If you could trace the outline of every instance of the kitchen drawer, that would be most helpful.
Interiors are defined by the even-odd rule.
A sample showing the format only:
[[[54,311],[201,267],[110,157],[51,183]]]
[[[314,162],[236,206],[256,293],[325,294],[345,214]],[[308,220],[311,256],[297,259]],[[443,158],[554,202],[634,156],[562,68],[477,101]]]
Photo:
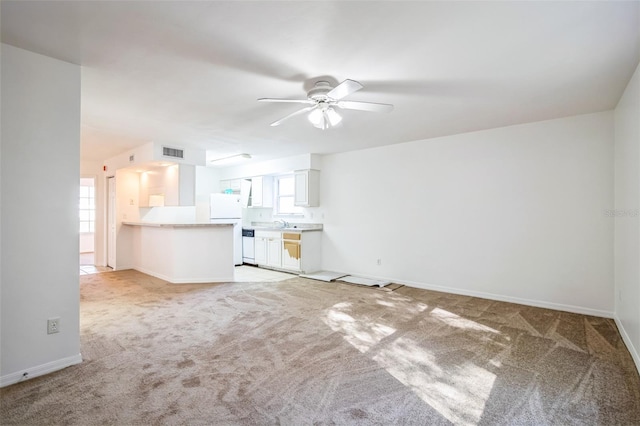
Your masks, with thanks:
[[[256,229],[255,231],[255,235],[256,239],[258,237],[272,239],[281,239],[283,234],[279,231],[274,231],[260,230]]]
[[[298,240],[298,242],[301,238],[301,233],[295,233],[283,232],[282,235],[282,239],[287,240]]]

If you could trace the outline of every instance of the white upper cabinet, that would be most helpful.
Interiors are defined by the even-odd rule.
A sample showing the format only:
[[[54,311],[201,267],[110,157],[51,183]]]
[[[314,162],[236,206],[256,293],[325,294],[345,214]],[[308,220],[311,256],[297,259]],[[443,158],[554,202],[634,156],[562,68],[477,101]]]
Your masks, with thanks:
[[[295,182],[295,193],[294,202],[295,206],[308,207],[315,207],[319,205],[319,171],[310,169],[308,170],[299,170],[294,172]]]
[[[240,179],[234,179],[230,180],[221,180],[220,183],[221,191],[224,192],[228,190],[232,191],[234,193],[240,193],[242,188],[242,180]]]
[[[273,207],[273,177],[269,176],[262,176],[258,177],[251,178],[251,199],[250,206],[253,207],[269,208]]]

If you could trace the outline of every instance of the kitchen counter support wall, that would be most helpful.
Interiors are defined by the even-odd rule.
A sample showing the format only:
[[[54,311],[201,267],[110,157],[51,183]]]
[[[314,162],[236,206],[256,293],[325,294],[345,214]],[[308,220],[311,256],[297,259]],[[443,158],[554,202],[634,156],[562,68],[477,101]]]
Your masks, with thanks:
[[[132,244],[133,263],[132,268],[175,284],[191,283],[230,282],[234,279],[233,244],[233,225],[191,225],[133,224],[125,223],[121,231],[129,234],[128,238]]]

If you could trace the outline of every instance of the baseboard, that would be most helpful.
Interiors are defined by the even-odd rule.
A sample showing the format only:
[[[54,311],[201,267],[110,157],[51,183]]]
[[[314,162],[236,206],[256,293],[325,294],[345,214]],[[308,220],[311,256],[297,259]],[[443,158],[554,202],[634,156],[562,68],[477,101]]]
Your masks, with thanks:
[[[640,374],[640,356],[637,349],[634,347],[633,343],[628,334],[622,323],[616,314],[614,319],[619,331],[626,346],[630,353],[638,371]]]
[[[4,387],[13,384],[40,376],[51,373],[82,362],[82,358],[81,353],[73,356],[64,358],[44,364],[23,369],[17,372],[0,377],[0,387]]]
[[[606,311],[576,306],[543,301],[506,296],[491,293],[481,292],[436,285],[431,285],[426,283],[393,279],[394,278],[355,274],[356,275],[374,279],[389,281],[393,283],[405,285],[410,287],[461,295],[519,304],[555,310],[607,318],[614,318],[614,313],[610,311]]]
[[[467,296],[483,298],[493,300],[519,304],[561,311],[569,312],[599,317],[609,318],[613,318],[613,312],[594,309],[571,305],[555,303],[551,302],[507,296],[490,293],[473,291],[414,282],[409,282],[391,281],[393,282],[419,288],[428,290],[439,291]]]

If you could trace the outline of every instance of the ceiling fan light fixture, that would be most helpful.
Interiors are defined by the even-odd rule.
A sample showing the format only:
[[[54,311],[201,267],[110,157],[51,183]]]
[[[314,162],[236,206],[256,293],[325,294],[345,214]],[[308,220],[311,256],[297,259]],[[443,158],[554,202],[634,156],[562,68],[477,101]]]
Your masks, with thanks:
[[[332,108],[328,108],[325,113],[326,118],[327,118],[331,125],[331,126],[335,126],[341,122],[342,121],[342,117]]]
[[[278,126],[283,122],[295,116],[309,113],[307,118],[316,128],[325,129],[336,126],[342,121],[342,117],[336,111],[334,107],[342,109],[348,109],[373,112],[390,112],[394,109],[392,104],[388,104],[357,101],[345,101],[344,98],[354,93],[363,88],[362,84],[356,81],[347,79],[337,86],[332,88],[330,83],[323,80],[317,81],[312,89],[307,92],[307,99],[295,99],[261,98],[257,101],[266,102],[284,102],[310,104],[310,106],[300,109],[272,123],[271,126]]]
[[[324,118],[321,110],[317,108],[314,109],[314,110],[309,113],[308,118],[311,123],[316,127],[321,127],[321,125],[324,120]]]
[[[312,111],[308,116],[309,121],[317,128],[325,130],[336,125],[341,122],[342,118],[333,108],[328,108],[317,108]]]

